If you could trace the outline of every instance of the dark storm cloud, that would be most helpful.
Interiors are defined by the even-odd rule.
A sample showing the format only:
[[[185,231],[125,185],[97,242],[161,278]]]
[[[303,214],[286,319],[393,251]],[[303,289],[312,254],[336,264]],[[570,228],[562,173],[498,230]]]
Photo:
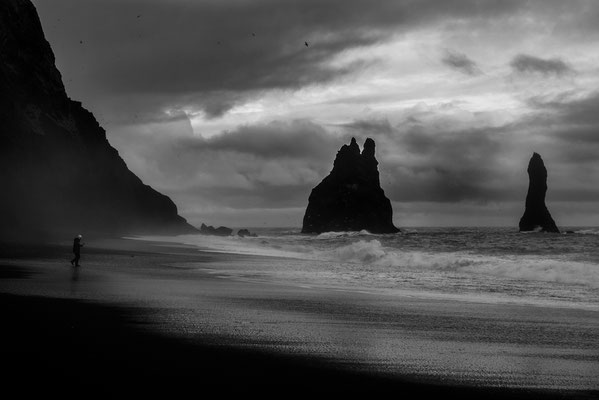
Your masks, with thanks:
[[[209,116],[220,116],[234,105],[248,97],[270,89],[294,89],[337,79],[364,67],[365,60],[334,66],[329,61],[346,50],[385,41],[394,35],[425,24],[464,18],[498,18],[523,6],[521,2],[515,0],[482,2],[474,0],[421,1],[377,0],[373,1],[351,0],[254,0],[206,1],[178,0],[172,1],[142,0],[55,0],[51,2],[36,1],[44,27],[57,54],[62,71],[72,82],[68,86],[84,94],[92,92],[97,96],[137,96],[134,101],[145,102],[160,97],[165,105],[190,102],[205,110]]]
[[[393,181],[389,193],[394,201],[431,201],[435,202],[476,201],[494,201],[511,197],[515,192],[497,185],[503,178],[498,159],[508,147],[508,138],[509,126],[466,129],[452,128],[450,123],[446,123],[446,130],[439,131],[431,127],[418,124],[404,126],[403,130],[398,126],[399,133],[395,138],[396,145],[402,150],[406,156],[386,168],[392,168]]]
[[[454,69],[467,75],[477,75],[481,73],[481,71],[476,62],[472,60],[465,54],[454,51],[447,50],[443,58],[441,59],[442,63]]]
[[[122,153],[133,172],[139,173],[146,181],[157,182],[157,189],[165,191],[187,204],[193,204],[193,197],[198,202],[202,199],[222,206],[238,208],[275,207],[303,204],[315,182],[323,178],[331,169],[334,156],[341,145],[350,139],[337,137],[313,122],[299,120],[290,122],[275,122],[268,124],[247,125],[206,139],[192,135],[174,136],[161,131],[162,125],[141,129],[122,130],[114,137],[119,148],[135,150]],[[170,129],[190,132],[189,120],[174,120]]]
[[[545,59],[525,54],[519,54],[512,59],[510,65],[514,71],[521,73],[538,73],[546,75],[562,76],[574,72],[573,70],[566,62],[559,58]]]
[[[382,187],[393,202],[431,202],[435,203],[466,202],[487,203],[508,200],[519,200],[522,196],[522,184],[514,180],[514,168],[518,169],[518,165],[505,165],[505,156],[512,153],[515,127],[510,124],[499,126],[481,123],[476,128],[465,128],[458,118],[450,117],[440,117],[435,109],[425,112],[421,110],[415,110],[411,113],[407,113],[398,123],[391,125],[387,119],[357,121],[344,125],[347,133],[357,137],[360,144],[367,136],[375,139]],[[525,171],[528,154],[523,154],[519,171]],[[438,106],[442,109],[460,110],[459,105],[443,105]]]
[[[509,126],[472,129],[460,129],[457,122],[449,120],[443,121],[444,131],[418,123],[411,123],[409,117],[403,122],[393,127],[386,119],[357,120],[352,123],[334,126],[338,135],[333,135],[323,127],[309,121],[297,121],[291,124],[277,122],[269,125],[246,126],[207,140],[193,139],[195,143],[182,142],[180,147],[195,154],[191,159],[199,159],[209,154],[229,152],[251,157],[253,164],[249,167],[243,162],[235,161],[235,156],[227,157],[229,165],[235,165],[236,173],[244,176],[252,184],[234,190],[220,189],[210,195],[226,190],[230,201],[238,205],[245,198],[252,198],[252,193],[260,193],[261,204],[255,199],[249,203],[252,207],[277,204],[283,201],[285,206],[298,206],[304,203],[311,189],[323,179],[329,172],[338,149],[355,136],[360,146],[368,136],[375,139],[383,187],[393,201],[422,201],[447,202],[467,200],[474,201],[488,201],[516,197],[516,192],[503,187],[504,181],[497,159],[507,147]],[[289,197],[278,191],[277,186],[264,180],[262,167],[267,163],[281,171],[295,171],[300,165],[309,166],[311,174],[291,174],[292,180],[283,180],[285,191],[290,191],[298,195]]]
[[[508,201],[524,201],[528,183],[526,167],[533,151],[541,152],[549,171],[550,190],[548,200],[566,202],[599,200],[596,177],[599,172],[596,161],[599,153],[599,122],[594,112],[599,104],[599,93],[575,96],[570,93],[552,101],[535,99],[532,110],[522,118],[506,125],[480,124],[474,128],[466,128],[458,119],[437,117],[435,110],[417,115],[407,114],[402,121],[388,129],[388,121],[357,121],[347,126],[364,128],[364,134],[375,137],[382,186],[391,200],[397,202],[426,202],[441,203],[472,202],[485,204]],[[360,135],[352,129],[352,134]]]
[[[589,167],[596,165],[599,148],[599,98],[599,92],[593,92],[585,94],[566,93],[551,99],[536,98],[530,99],[529,104],[537,111],[529,124],[536,127],[547,140],[552,140],[557,150],[555,156],[560,162],[579,167],[581,171],[587,171]]]
[[[225,132],[206,140],[196,140],[189,145],[196,146],[204,150],[227,151],[250,154],[264,158],[325,159],[331,153],[339,139],[331,135],[321,126],[306,120],[299,120],[288,123],[275,121],[268,124],[250,125],[242,126],[232,131]]]
[[[580,126],[589,126],[599,128],[599,90],[582,96],[575,96],[575,93],[567,93],[552,99],[545,99],[537,97],[530,99],[529,104],[536,109],[556,116],[561,121]]]
[[[307,205],[308,196],[313,186],[310,184],[276,185],[272,185],[262,182],[257,182],[250,188],[217,187],[210,190],[200,187],[194,187],[184,191],[173,191],[173,194],[188,199],[185,203],[198,202],[205,204],[214,204],[236,209],[273,208],[299,207]]]

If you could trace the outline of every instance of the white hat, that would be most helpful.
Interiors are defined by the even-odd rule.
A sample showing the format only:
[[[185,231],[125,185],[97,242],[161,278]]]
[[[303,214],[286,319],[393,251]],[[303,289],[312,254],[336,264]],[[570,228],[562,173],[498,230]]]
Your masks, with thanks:
[[[80,234],[79,233],[78,238],[82,238],[82,235]]]

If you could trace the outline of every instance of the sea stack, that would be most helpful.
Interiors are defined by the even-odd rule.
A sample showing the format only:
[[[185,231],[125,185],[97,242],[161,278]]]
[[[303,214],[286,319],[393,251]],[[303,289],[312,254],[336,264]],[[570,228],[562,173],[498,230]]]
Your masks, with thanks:
[[[34,5],[28,0],[0,0],[0,181],[2,185],[0,200],[0,234],[31,238],[33,234],[77,233],[81,232],[132,233],[156,232],[181,233],[198,231],[181,217],[171,199],[143,183],[127,166],[116,150],[109,144],[105,132],[93,115],[78,102],[68,97],[50,45],[46,40]]]
[[[391,202],[385,195],[380,185],[378,167],[378,162],[375,157],[375,141],[369,138],[365,141],[362,153],[356,141],[353,137],[349,145],[343,145],[338,152],[331,173],[313,189],[309,197],[309,203],[303,221],[302,233],[319,233],[333,231],[355,231],[366,230],[372,233],[396,233],[400,230],[393,225]]]
[[[529,163],[527,171],[529,176],[529,187],[526,199],[525,212],[520,220],[519,227],[520,231],[533,231],[539,229],[544,232],[553,232],[560,233],[545,204],[545,197],[547,189],[547,171],[541,157],[538,153],[534,153]]]

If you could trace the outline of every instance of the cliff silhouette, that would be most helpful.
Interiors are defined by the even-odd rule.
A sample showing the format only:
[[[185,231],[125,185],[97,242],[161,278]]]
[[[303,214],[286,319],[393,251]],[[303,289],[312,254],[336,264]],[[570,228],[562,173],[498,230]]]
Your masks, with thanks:
[[[337,154],[332,171],[322,182],[313,189],[309,197],[309,203],[303,221],[302,233],[320,233],[330,231],[355,231],[366,230],[372,233],[395,233],[400,231],[393,225],[391,204],[380,185],[378,162],[375,157],[375,142],[369,138],[365,141],[362,153],[356,141],[353,137],[349,145],[343,145]]]
[[[537,153],[533,153],[528,166],[527,170],[529,177],[529,187],[526,199],[525,211],[519,222],[519,227],[520,231],[533,231],[539,228],[544,232],[553,232],[560,233],[545,204],[545,199],[547,188],[547,171],[541,156]]]
[[[0,198],[1,233],[15,235],[21,232],[67,231],[130,232],[165,232],[179,233],[197,231],[178,214],[177,207],[169,198],[145,184],[129,170],[124,161],[106,139],[106,133],[89,111],[67,96],[51,47],[45,38],[36,9],[29,0],[1,0],[0,5],[0,182],[3,194]]]

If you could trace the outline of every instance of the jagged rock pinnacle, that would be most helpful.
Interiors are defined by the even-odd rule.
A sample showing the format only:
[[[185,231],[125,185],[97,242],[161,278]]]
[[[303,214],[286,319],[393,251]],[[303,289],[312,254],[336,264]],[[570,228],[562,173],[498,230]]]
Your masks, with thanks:
[[[379,174],[377,166],[378,162],[375,157],[375,142],[370,138],[365,141],[362,153],[356,141],[353,137],[349,145],[343,145],[337,154],[332,171],[323,181],[312,190],[304,218],[302,232],[307,233],[318,233],[330,231],[354,231],[367,230],[373,233],[395,233],[400,231],[393,225],[391,204],[380,185]]]

